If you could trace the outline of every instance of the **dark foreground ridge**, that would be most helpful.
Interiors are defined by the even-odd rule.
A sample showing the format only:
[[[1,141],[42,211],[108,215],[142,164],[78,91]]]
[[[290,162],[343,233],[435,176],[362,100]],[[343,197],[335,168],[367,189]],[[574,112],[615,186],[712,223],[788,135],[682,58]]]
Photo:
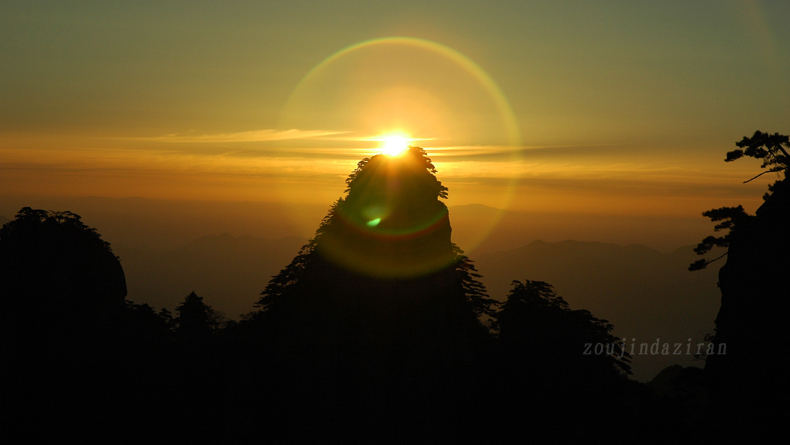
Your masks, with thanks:
[[[709,410],[701,369],[667,368],[649,386],[630,380],[630,355],[612,333],[613,325],[583,309],[571,308],[548,282],[516,280],[502,305],[489,297],[471,260],[451,240],[452,231],[444,199],[449,191],[437,180],[432,163],[421,148],[412,147],[401,157],[376,156],[362,160],[347,181],[348,190],[332,207],[313,237],[281,272],[269,280],[254,310],[238,321],[227,320],[193,292],[172,312],[125,300],[124,274],[108,243],[71,213],[24,209],[0,230],[1,378],[5,434],[19,433],[35,442],[67,438],[238,443],[267,441],[278,443],[485,443],[591,441],[646,443],[695,441],[713,436],[700,426],[719,427],[742,411],[738,402],[766,403],[766,398],[748,399],[739,376],[754,355],[708,362],[709,388],[721,411]],[[746,280],[730,274],[743,250],[754,249],[753,258],[770,248],[744,237],[739,245],[733,238],[728,266],[721,271],[725,303],[719,316],[716,343],[731,342],[735,351],[754,326],[737,323],[729,300],[742,301],[732,284]],[[788,206],[779,186],[756,220],[772,212],[784,219]],[[773,299],[782,292],[767,285],[761,292]],[[758,232],[767,233],[780,227],[766,221]],[[589,345],[608,345],[601,352],[588,355]],[[751,319],[768,315],[754,312]]]

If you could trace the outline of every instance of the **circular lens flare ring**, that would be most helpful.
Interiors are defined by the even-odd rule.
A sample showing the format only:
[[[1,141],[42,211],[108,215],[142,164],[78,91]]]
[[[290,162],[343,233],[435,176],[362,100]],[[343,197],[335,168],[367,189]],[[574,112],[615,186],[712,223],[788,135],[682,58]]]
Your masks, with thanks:
[[[296,97],[301,89],[333,62],[348,54],[362,49],[384,45],[401,45],[424,49],[435,53],[455,63],[475,78],[487,92],[497,107],[506,129],[511,145],[518,148],[521,144],[521,133],[514,113],[508,101],[500,87],[488,73],[474,61],[458,51],[440,43],[420,38],[399,36],[390,36],[371,39],[356,43],[343,48],[327,57],[309,71],[300,81],[291,93],[286,103],[286,109]]]
[[[518,121],[503,91],[492,77],[474,61],[459,51],[437,42],[413,37],[391,36],[372,39],[356,43],[343,48],[325,58],[310,70],[299,82],[289,96],[278,124],[278,128],[299,128],[299,124],[283,124],[287,121],[286,116],[299,116],[304,111],[300,106],[300,100],[305,100],[302,95],[309,98],[309,86],[323,76],[331,65],[351,53],[381,46],[391,46],[408,47],[431,52],[456,64],[475,79],[488,94],[498,110],[511,147],[521,147],[521,134]],[[504,211],[499,211],[493,219],[478,230],[478,234],[464,250],[471,253],[488,236],[501,219]],[[496,207],[507,208],[514,196],[518,180],[517,176],[510,176],[509,186],[503,197],[504,203]],[[379,226],[385,219],[373,214],[366,222],[368,229]],[[384,153],[384,138],[375,137],[366,140],[380,142],[379,153]],[[410,138],[412,145],[424,146],[419,142],[425,139]],[[521,150],[514,150],[513,155],[515,161],[521,159]],[[374,221],[379,218],[378,224]]]

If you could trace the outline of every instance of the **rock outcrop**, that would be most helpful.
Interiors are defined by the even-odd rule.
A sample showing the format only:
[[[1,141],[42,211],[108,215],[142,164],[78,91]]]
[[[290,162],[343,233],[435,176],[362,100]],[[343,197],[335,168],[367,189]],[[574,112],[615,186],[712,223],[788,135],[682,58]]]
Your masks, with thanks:
[[[126,283],[120,262],[96,231],[82,223],[79,216],[68,212],[50,212],[26,207],[0,230],[0,383],[1,414],[8,430],[35,442],[48,442],[79,433],[80,437],[89,437],[119,428],[121,416],[116,414],[127,405],[114,397],[124,392],[121,385],[137,377],[120,372],[125,355],[119,344],[119,326],[123,321],[125,307]]]
[[[123,310],[126,293],[126,281],[119,259],[113,254],[109,244],[102,240],[97,231],[83,224],[79,216],[68,212],[51,212],[26,208],[21,209],[15,220],[4,225],[0,232],[0,316],[6,325],[24,324],[38,320],[44,325],[62,324],[74,327],[79,324],[106,323],[111,316]]]
[[[790,254],[790,182],[784,180],[776,184],[773,192],[746,225],[733,229],[727,262],[719,271],[719,284],[722,295],[722,305],[716,320],[716,332],[712,352],[707,358],[705,372],[714,413],[725,430],[750,436],[755,432],[774,430],[790,418],[786,402],[790,388],[787,377],[787,354],[790,349],[787,321],[790,314],[790,288],[787,271]]]
[[[334,205],[313,239],[285,270],[271,280],[261,299],[260,325],[265,329],[267,363],[276,363],[271,374],[281,387],[269,396],[284,402],[293,419],[297,411],[316,419],[336,419],[328,423],[334,427],[351,419],[370,428],[388,430],[398,424],[410,424],[411,434],[420,435],[458,414],[457,409],[469,400],[465,395],[473,389],[467,380],[479,359],[478,354],[489,337],[467,296],[460,268],[464,257],[452,243],[447,207],[439,200],[446,196],[446,188],[435,178],[433,166],[422,149],[414,147],[399,157],[380,155],[362,161],[348,180],[347,195]],[[304,406],[315,407],[311,415],[304,413]]]

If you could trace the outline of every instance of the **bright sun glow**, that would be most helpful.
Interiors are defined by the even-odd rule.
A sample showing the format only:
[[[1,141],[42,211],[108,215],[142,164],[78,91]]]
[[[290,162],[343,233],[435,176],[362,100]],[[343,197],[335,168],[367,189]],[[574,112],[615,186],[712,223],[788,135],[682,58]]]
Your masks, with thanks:
[[[409,145],[409,141],[406,137],[398,135],[394,135],[392,136],[387,136],[383,139],[384,143],[382,150],[384,153],[390,156],[398,156],[407,150]]]

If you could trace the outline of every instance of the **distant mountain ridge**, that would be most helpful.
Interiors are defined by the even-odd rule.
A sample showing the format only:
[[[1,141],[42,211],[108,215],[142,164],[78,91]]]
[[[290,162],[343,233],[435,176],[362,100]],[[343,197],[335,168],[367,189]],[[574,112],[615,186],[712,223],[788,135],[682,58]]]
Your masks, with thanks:
[[[163,252],[177,248],[207,234],[219,234],[226,232],[273,239],[285,236],[310,237],[330,206],[324,204],[305,203],[298,206],[272,202],[227,202],[95,197],[91,198],[18,198],[3,196],[0,200],[0,213],[11,219],[21,207],[71,211],[80,215],[85,223],[98,229],[103,238],[112,244]],[[710,222],[696,213],[684,216],[605,214],[558,214],[522,209],[501,210],[484,204],[453,205],[452,198],[448,204],[454,242],[473,257],[479,253],[505,250],[524,245],[536,239],[553,242],[568,239],[617,243],[623,245],[635,243],[644,244],[664,252],[670,251],[679,246],[695,243],[709,234],[711,227]]]
[[[643,244],[663,252],[670,252],[680,246],[696,243],[710,232],[710,223],[697,215],[679,216],[588,214],[559,214],[533,211],[505,210],[481,204],[451,205],[449,211],[453,232],[453,241],[474,257],[479,253],[490,253],[525,245],[537,239],[554,242],[570,239],[582,241],[612,243],[620,245]]]

